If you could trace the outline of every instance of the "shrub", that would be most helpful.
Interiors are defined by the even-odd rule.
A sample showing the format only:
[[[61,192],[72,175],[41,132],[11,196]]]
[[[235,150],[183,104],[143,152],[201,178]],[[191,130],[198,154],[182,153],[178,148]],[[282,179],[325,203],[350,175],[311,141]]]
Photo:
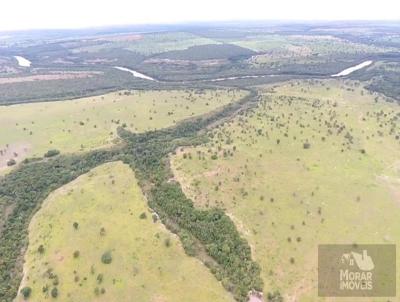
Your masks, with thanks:
[[[73,225],[74,229],[76,229],[77,230],[79,226],[80,225],[76,222],[74,222]]]
[[[146,219],[147,217],[146,213],[144,212],[140,214],[139,218],[142,219]]]
[[[53,298],[57,298],[58,295],[58,291],[57,287],[54,287],[51,291],[51,295]]]
[[[45,250],[43,245],[40,245],[38,248],[38,252],[41,254],[43,254]]]
[[[311,146],[312,145],[308,142],[307,142],[303,144],[303,148],[305,149],[309,149]]]
[[[30,296],[32,291],[30,287],[25,287],[20,290],[22,291],[20,291],[24,298],[24,299],[28,299]]]
[[[7,166],[12,166],[16,164],[16,161],[14,159],[10,159],[7,163]]]
[[[73,256],[74,258],[78,258],[80,254],[80,253],[77,249],[75,252],[74,250]]]
[[[102,263],[106,264],[110,264],[112,261],[112,256],[110,251],[108,251],[104,253],[101,258]]]
[[[276,291],[272,293],[268,293],[267,298],[269,302],[283,302],[283,298],[280,293],[279,291]]]
[[[103,226],[100,230],[100,236],[105,236],[106,235],[106,231],[104,227]]]
[[[98,274],[97,278],[96,279],[99,285],[100,284],[101,284],[103,280],[103,274]]]
[[[44,157],[52,157],[60,154],[60,151],[55,149],[51,149],[53,150],[48,150],[44,155]]]

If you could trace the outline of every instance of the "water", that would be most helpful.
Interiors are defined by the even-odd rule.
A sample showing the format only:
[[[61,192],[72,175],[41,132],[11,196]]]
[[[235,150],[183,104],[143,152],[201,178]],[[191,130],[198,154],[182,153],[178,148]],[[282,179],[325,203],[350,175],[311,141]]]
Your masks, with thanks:
[[[339,77],[346,76],[350,74],[355,71],[359,70],[368,66],[372,64],[374,62],[370,60],[368,61],[366,61],[355,66],[353,66],[344,70],[339,73],[330,76],[333,77]]]
[[[130,73],[135,77],[148,80],[155,81],[156,81],[155,79],[151,77],[136,71],[123,67],[115,66],[114,68],[119,70],[121,71],[125,71]]]
[[[18,65],[22,67],[29,67],[31,66],[31,62],[25,58],[20,56],[14,56],[14,58],[18,61]]]

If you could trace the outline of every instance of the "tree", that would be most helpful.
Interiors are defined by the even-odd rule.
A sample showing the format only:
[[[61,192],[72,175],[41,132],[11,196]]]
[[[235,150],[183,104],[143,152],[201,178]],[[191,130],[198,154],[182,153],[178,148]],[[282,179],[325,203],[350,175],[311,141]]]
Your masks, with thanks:
[[[22,291],[20,291],[24,298],[24,299],[28,299],[30,296],[32,291],[30,287],[25,287],[20,290]]]
[[[108,251],[104,253],[101,258],[102,263],[106,264],[110,264],[112,261],[112,256],[110,251]]]
[[[51,295],[53,298],[57,298],[58,295],[58,291],[57,287],[54,287],[51,291]]]
[[[45,250],[43,245],[40,245],[38,248],[38,252],[41,254],[43,254]]]

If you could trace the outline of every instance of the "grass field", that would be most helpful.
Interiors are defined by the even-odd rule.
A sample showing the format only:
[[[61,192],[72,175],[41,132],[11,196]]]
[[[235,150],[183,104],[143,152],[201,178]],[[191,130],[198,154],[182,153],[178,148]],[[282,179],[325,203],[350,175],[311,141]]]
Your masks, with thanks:
[[[219,43],[211,39],[198,36],[194,34],[183,32],[167,32],[163,33],[155,33],[142,35],[140,38],[130,41],[117,41],[109,42],[97,45],[82,47],[74,49],[74,53],[85,52],[95,52],[106,49],[121,48],[126,49],[145,55],[150,55],[175,50],[182,50],[194,46],[209,44],[219,44]]]
[[[263,36],[257,35],[243,40],[232,41],[233,44],[260,52],[271,51],[269,50],[280,49],[290,51],[294,55],[298,54],[307,55],[324,55],[336,53],[355,53],[378,52],[386,51],[382,48],[351,42],[327,35],[326,36],[288,35],[267,35]]]
[[[126,165],[117,162],[102,165],[52,193],[46,200],[31,222],[29,229],[29,246],[25,257],[24,278],[21,287],[29,286],[32,290],[30,301],[41,301],[54,300],[52,295],[57,287],[57,301],[150,301],[154,302],[197,301],[234,301],[206,267],[194,258],[186,256],[177,238],[166,230],[159,221],[155,221],[137,184],[132,170]],[[111,256],[111,263],[107,264],[103,257],[108,251]],[[23,301],[22,295],[18,295],[17,301]]]
[[[219,207],[225,209],[243,235],[250,243],[255,260],[260,263],[266,292],[278,289],[288,301],[317,301],[317,245],[325,243],[391,243],[400,244],[400,166],[400,109],[398,105],[384,102],[381,96],[368,94],[357,82],[327,81],[289,82],[280,86],[261,88],[263,99],[257,108],[228,122],[210,133],[211,141],[202,147],[179,149],[171,161],[177,178],[183,186],[186,193],[201,207]],[[387,301],[387,299],[370,299],[374,301]]]
[[[111,144],[117,140],[116,131],[117,127],[122,126],[135,132],[140,132],[168,127],[183,119],[206,113],[244,96],[245,92],[237,90],[224,90],[186,90],[117,92],[99,96],[60,102],[51,102],[15,105],[0,107],[0,160],[0,169],[6,166],[6,162],[13,157],[17,162],[28,156],[41,156],[50,149],[57,149],[64,152],[86,151]]]

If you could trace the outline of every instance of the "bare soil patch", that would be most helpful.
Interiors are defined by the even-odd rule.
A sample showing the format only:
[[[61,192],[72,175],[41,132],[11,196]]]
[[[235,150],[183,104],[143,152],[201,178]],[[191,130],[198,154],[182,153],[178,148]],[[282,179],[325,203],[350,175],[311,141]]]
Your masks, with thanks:
[[[30,144],[26,143],[13,143],[15,144],[11,144],[4,146],[0,146],[0,170],[7,168],[8,166],[7,164],[9,160],[14,159],[17,163],[22,161],[27,155],[29,152],[31,148]]]
[[[154,59],[149,59],[144,61],[144,63],[151,64],[163,64],[181,66],[188,66],[193,65],[207,67],[222,65],[228,63],[228,60],[224,59],[201,60],[198,61],[184,60],[182,60],[166,59],[152,58]]]
[[[125,35],[120,35],[104,36],[100,38],[95,40],[96,41],[111,41],[115,42],[130,41],[135,41],[140,40],[144,37],[142,35],[134,34],[123,34]]]
[[[88,78],[92,77],[96,75],[103,74],[100,72],[69,72],[67,73],[54,73],[37,75],[18,77],[8,77],[0,78],[0,85],[3,84],[8,84],[26,82],[41,81],[58,80],[75,79],[84,78]]]

